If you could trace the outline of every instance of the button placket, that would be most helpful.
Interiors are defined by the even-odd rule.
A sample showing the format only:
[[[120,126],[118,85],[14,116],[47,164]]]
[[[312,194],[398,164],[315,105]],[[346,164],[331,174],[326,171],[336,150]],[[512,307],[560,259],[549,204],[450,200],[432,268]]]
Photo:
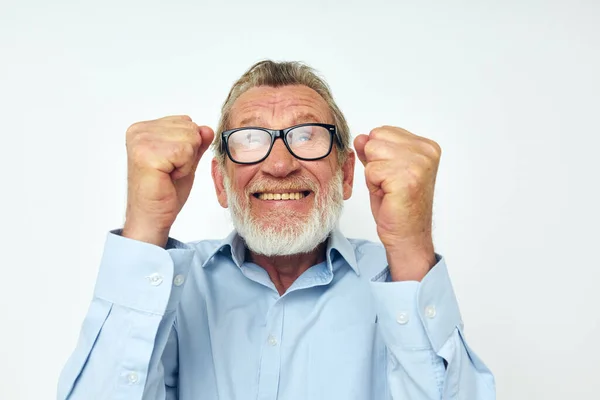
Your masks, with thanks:
[[[154,286],[158,286],[163,282],[163,278],[160,274],[156,273],[154,273],[150,275],[146,277],[146,278],[151,285]]]
[[[403,325],[408,323],[409,321],[409,316],[408,312],[404,311],[401,311],[397,313],[396,318],[397,323]]]
[[[272,335],[269,335],[267,341],[269,345],[273,346],[277,346],[278,342],[276,337]]]
[[[281,366],[281,342],[283,327],[284,304],[280,297],[271,307],[267,315],[265,337],[261,352],[260,371],[258,385],[258,399],[269,399],[276,398]]]
[[[174,286],[180,286],[185,282],[185,278],[183,275],[179,274],[175,276],[173,282]]]
[[[135,372],[129,372],[131,373],[127,374],[127,380],[129,384],[135,384],[139,381],[139,377],[137,373]]]

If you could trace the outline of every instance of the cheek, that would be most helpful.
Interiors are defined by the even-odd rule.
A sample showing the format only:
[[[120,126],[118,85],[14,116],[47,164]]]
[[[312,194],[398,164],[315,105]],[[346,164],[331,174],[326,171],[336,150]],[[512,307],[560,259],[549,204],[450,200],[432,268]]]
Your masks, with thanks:
[[[333,180],[335,171],[327,164],[317,166],[320,168],[314,168],[310,171],[317,184],[322,191],[327,190],[329,183]]]
[[[231,168],[229,176],[231,177],[231,184],[233,189],[241,196],[245,196],[245,190],[251,180],[255,174],[254,169],[249,166],[244,167],[242,166]]]
[[[240,195],[245,193],[245,188],[247,183],[246,180],[242,179],[236,179],[235,181],[234,179],[233,185],[236,192],[240,194]]]

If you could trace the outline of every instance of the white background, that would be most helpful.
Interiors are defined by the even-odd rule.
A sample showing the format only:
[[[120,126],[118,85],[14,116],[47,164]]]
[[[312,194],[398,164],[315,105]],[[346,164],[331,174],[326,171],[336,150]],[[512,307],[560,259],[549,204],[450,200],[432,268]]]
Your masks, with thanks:
[[[124,1],[80,2],[2,1],[0,11],[0,76],[1,260],[0,399],[53,399],[59,372],[73,348],[91,296],[106,232],[122,224],[126,197],[125,130],[133,122],[175,114],[189,114],[197,123],[215,126],[221,104],[234,80],[256,61],[267,58],[305,61],[319,70],[329,82],[355,136],[383,124],[397,125],[440,142],[444,151],[438,179],[434,219],[436,247],[447,259],[466,325],[468,342],[496,374],[499,399],[591,399],[597,396],[600,325],[598,238],[598,155],[600,114],[600,4],[596,1],[412,2],[358,2],[310,1],[280,2]],[[227,212],[218,207],[209,173],[209,157],[203,158],[191,197],[171,233],[181,240],[224,237],[231,228]],[[355,195],[348,203],[341,225],[348,236],[376,239],[360,164],[357,168]]]

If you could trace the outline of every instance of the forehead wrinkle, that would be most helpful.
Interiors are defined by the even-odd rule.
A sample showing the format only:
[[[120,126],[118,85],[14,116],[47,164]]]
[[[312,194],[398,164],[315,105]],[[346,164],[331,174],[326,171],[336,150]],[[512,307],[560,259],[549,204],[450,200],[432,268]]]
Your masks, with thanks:
[[[300,111],[301,112],[294,112],[294,116],[289,122],[289,126],[297,125],[305,123],[327,123],[328,121],[323,119],[319,117],[314,114]],[[240,127],[249,126],[255,126],[264,127],[265,121],[259,114],[255,114],[255,115],[244,118],[239,124]],[[278,128],[282,129],[287,128],[288,126]],[[272,116],[273,120],[276,117]]]
[[[257,97],[250,100],[240,99],[232,108],[232,116],[236,115],[240,117],[231,119],[232,124],[231,128],[247,126],[259,126],[271,128],[283,128],[301,123],[310,122],[329,123],[333,120],[328,106],[318,93],[294,93],[291,97],[289,92],[274,89]],[[274,126],[275,121],[279,124],[283,123],[286,127]]]

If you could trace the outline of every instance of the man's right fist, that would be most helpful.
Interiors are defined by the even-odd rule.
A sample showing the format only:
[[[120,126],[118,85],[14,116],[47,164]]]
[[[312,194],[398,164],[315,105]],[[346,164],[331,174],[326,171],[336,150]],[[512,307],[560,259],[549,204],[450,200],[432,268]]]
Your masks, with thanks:
[[[126,140],[128,163],[128,194],[125,225],[122,234],[123,236],[165,247],[171,227],[189,196],[192,187],[196,169],[200,159],[211,143],[214,137],[214,131],[206,126],[198,126],[187,116],[172,116],[154,120],[135,123],[128,128],[126,135]]]

